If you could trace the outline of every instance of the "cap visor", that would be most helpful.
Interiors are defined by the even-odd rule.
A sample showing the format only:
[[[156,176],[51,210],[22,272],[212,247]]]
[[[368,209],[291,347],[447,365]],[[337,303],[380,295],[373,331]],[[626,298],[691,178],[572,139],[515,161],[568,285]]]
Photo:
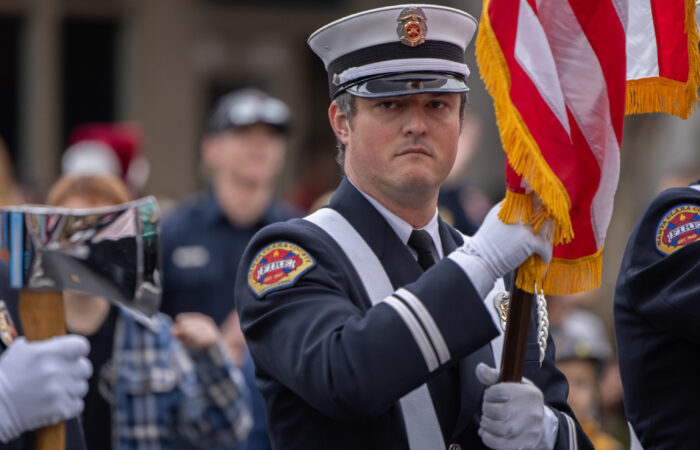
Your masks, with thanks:
[[[402,73],[400,74],[390,74],[363,80],[344,89],[339,90],[338,94],[345,91],[353,95],[361,97],[371,98],[397,96],[424,93],[432,93],[436,92],[451,93],[460,93],[470,91],[464,80],[451,74],[435,73]]]

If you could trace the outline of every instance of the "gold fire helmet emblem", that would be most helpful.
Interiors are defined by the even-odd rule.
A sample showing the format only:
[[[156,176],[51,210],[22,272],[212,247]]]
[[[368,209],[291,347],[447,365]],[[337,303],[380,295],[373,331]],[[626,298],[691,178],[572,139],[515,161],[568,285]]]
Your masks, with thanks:
[[[427,19],[423,10],[419,7],[409,7],[402,10],[397,20],[399,24],[397,28],[397,32],[401,43],[408,46],[413,47],[423,44],[425,42],[425,38],[427,31]]]

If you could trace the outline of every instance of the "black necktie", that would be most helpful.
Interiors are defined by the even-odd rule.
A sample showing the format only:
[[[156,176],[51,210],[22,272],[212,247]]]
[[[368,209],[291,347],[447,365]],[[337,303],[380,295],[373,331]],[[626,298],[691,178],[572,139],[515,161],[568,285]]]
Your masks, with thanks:
[[[420,266],[425,270],[435,264],[436,260],[432,251],[432,240],[428,232],[424,230],[413,230],[408,241],[408,245],[416,251],[417,255],[417,260]]]

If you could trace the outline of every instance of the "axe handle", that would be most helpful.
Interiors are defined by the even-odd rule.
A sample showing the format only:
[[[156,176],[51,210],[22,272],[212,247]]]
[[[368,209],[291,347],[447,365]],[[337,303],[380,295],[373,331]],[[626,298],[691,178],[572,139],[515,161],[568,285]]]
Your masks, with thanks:
[[[25,337],[30,341],[43,340],[55,336],[66,334],[65,317],[62,292],[36,292],[23,290],[20,294],[18,309],[20,321]],[[35,450],[65,450],[65,422],[60,422],[56,424],[38,429],[34,432],[36,437]]]

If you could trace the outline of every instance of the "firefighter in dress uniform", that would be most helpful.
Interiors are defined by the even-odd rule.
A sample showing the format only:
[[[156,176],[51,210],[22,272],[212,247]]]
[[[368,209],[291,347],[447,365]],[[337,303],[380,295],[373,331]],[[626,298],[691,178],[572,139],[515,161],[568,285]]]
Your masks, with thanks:
[[[242,326],[256,365],[257,385],[265,397],[269,431],[274,447],[288,449],[439,449],[516,448],[545,449],[592,448],[566,403],[568,383],[555,367],[551,342],[542,366],[532,325],[522,383],[497,383],[502,340],[492,296],[504,288],[501,278],[535,252],[548,261],[552,247],[528,226],[503,224],[497,217],[498,207],[493,208],[474,237],[468,240],[437,217],[438,189],[453,165],[466,102],[468,68],[463,55],[476,27],[475,19],[461,10],[431,5],[400,5],[362,12],[333,22],[312,34],[308,42],[328,69],[331,100],[329,118],[338,141],[345,176],[328,205],[305,218],[267,226],[253,238],[240,263],[235,294]]]
[[[614,302],[614,314],[620,371],[623,385],[625,412],[633,434],[646,449],[700,449],[700,379],[698,375],[700,352],[700,179],[689,187],[668,189],[657,196],[646,209],[629,238],[618,277]]]

